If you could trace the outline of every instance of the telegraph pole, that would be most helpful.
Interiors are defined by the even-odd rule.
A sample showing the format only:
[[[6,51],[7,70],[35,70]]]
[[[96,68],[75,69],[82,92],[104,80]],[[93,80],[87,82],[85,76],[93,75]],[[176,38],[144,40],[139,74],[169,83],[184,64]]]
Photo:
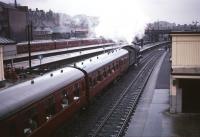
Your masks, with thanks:
[[[30,74],[32,69],[31,62],[31,44],[30,44],[32,36],[32,23],[30,24],[28,24],[27,28],[28,42],[28,53],[29,57],[28,55],[29,63],[29,68]]]

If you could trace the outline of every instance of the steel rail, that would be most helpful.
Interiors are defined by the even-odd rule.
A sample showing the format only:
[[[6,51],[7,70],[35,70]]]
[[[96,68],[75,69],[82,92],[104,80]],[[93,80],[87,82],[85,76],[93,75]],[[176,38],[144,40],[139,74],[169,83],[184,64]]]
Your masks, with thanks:
[[[142,88],[140,88],[140,92],[138,92],[135,94],[136,96],[135,100],[132,103],[132,105],[130,109],[129,107],[129,111],[126,117],[122,127],[124,127],[125,123],[126,121],[127,123],[127,118],[130,114],[134,108],[134,106],[135,106],[140,95],[144,86],[154,67],[155,63],[156,57],[159,56],[159,53],[152,56],[152,58],[142,67],[141,71],[137,74],[136,78],[132,81],[131,82],[128,86],[128,87],[124,89],[121,95],[114,105],[113,106],[109,112],[105,117],[98,127],[97,128],[92,136],[94,137],[98,136],[98,134],[104,126],[108,120],[114,112],[114,110],[116,110],[120,103],[121,102],[124,100],[122,99],[126,97],[125,96],[134,84],[141,78],[142,74],[146,72],[146,71],[149,73],[145,81],[142,86]],[[150,66],[152,66],[151,64],[152,61],[154,63],[153,67],[152,67],[150,72],[148,72],[149,70],[150,69],[146,69]],[[118,134],[119,136],[122,132],[122,128],[120,128],[120,132],[119,130]],[[125,99],[124,101],[126,101]],[[120,112],[119,114],[121,114]]]

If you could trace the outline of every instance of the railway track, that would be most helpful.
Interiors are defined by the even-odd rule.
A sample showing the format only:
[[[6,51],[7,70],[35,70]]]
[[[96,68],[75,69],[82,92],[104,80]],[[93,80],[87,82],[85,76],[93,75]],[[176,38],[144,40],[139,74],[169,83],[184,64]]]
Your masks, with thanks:
[[[110,109],[103,119],[102,119],[95,125],[93,129],[88,135],[92,137],[118,137],[122,135],[125,127],[130,116],[136,105],[138,100],[153,69],[156,63],[157,59],[161,54],[160,52],[151,56],[151,60],[148,55],[144,60],[149,59],[150,59],[143,67],[139,73],[137,74],[136,79],[134,79],[122,93],[119,98],[116,102],[112,107],[109,107]]]
[[[74,137],[93,136],[95,131],[113,107],[116,103],[118,99],[122,94],[125,88],[127,88],[132,80],[136,79],[137,75],[140,71],[145,65],[153,56],[157,55],[156,58],[159,58],[159,55],[162,55],[163,51],[155,50],[147,54],[145,53],[143,57],[137,67],[133,66],[119,79],[108,87],[107,88],[100,96],[98,96],[94,99],[92,104],[85,109],[80,111],[74,118],[71,123],[67,123],[65,124],[56,131],[51,137],[65,137],[67,136]]]
[[[143,57],[140,62],[140,64],[143,64],[144,63],[153,56],[154,56],[155,53],[156,52],[154,51],[159,49],[156,49],[152,51],[151,51],[148,53],[143,54],[142,53]]]

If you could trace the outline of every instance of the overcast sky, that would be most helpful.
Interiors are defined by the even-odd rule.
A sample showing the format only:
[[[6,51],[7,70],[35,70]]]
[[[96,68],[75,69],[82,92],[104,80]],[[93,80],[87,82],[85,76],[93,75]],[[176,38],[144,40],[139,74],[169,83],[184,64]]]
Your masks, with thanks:
[[[105,33],[123,33],[126,35],[136,34],[142,30],[147,22],[157,21],[166,20],[164,21],[175,22],[176,24],[181,23],[179,24],[191,23],[196,20],[200,21],[200,0],[16,0],[22,5],[26,5],[30,8],[37,8],[47,10],[51,9],[56,12],[60,12],[65,13],[72,15],[79,14],[85,14],[93,16],[97,16],[100,17],[101,25],[100,23],[99,31],[108,31]],[[0,0],[4,2],[14,2],[14,0]],[[119,20],[120,17],[123,20]]]

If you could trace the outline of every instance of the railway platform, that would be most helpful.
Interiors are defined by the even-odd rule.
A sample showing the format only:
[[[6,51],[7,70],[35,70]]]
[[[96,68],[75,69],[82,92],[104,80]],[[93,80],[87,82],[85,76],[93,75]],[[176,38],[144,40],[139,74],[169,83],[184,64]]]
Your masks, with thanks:
[[[156,66],[152,74],[149,79],[135,111],[129,123],[128,128],[124,136],[127,137],[195,137],[200,136],[200,114],[183,113],[177,114],[172,114],[169,112],[170,104],[169,92],[170,86],[169,81],[170,83],[170,67],[169,56],[167,53],[166,56],[163,56]]]
[[[85,46],[77,47],[72,47],[60,49],[49,50],[45,51],[32,52],[31,54],[31,58],[34,59],[36,59],[39,58],[37,57],[42,55],[44,57],[54,56],[56,55],[70,53],[84,51],[88,50],[104,48],[117,46],[116,45],[115,43],[106,43],[104,44],[89,45]],[[10,56],[8,55],[4,57],[4,61],[14,60],[12,61],[16,62],[28,60],[28,55],[29,57],[28,53],[23,53],[21,54],[17,54],[14,56]]]
[[[45,57],[41,55],[38,55],[38,58],[32,58],[31,60],[32,68],[35,68],[44,66],[57,63],[58,64],[64,62],[64,64],[68,63],[69,64],[77,61],[82,60],[85,58],[91,57],[95,55],[102,54],[100,53],[106,52],[123,47],[123,45],[117,45],[113,47],[112,46],[101,48],[87,50],[69,53],[56,55],[52,56]],[[13,63],[14,68],[22,68],[26,69],[29,68],[29,61],[27,60],[23,61]],[[11,62],[7,64],[10,65],[11,65]],[[39,56],[42,56],[42,58],[39,58]]]

